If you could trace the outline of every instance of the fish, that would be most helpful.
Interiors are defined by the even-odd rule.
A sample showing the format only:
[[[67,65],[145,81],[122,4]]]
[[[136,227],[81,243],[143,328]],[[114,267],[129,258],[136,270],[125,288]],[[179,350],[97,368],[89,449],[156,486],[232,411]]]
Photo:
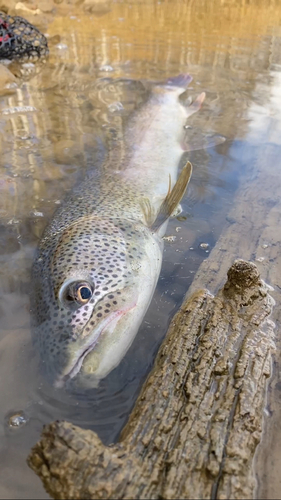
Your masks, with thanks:
[[[192,173],[192,165],[187,161],[178,176],[179,163],[186,147],[183,138],[187,118],[200,109],[205,97],[204,91],[191,103],[186,94],[188,85],[192,79],[189,74],[181,74],[162,83],[157,83],[151,88],[150,98],[129,118],[121,143],[110,150],[104,160],[102,168],[93,170],[91,174],[75,186],[55,213],[52,220],[46,228],[37,249],[32,268],[31,287],[31,328],[33,343],[39,353],[46,375],[55,387],[63,387],[77,375],[91,377],[94,387],[119,364],[133,342],[153,296],[161,269],[163,249],[163,241],[169,218],[178,206],[185,192]]]

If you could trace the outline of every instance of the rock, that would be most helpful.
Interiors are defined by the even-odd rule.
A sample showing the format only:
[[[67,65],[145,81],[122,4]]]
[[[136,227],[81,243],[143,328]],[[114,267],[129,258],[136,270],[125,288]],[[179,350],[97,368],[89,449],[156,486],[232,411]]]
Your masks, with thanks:
[[[0,95],[2,95],[12,93],[17,89],[17,79],[13,73],[8,69],[8,67],[3,64],[0,63]]]

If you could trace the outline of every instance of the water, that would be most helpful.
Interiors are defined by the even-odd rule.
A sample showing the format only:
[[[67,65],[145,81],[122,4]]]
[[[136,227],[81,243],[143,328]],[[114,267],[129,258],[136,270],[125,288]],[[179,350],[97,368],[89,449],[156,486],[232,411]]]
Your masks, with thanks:
[[[208,257],[224,226],[237,189],[242,185],[245,173],[270,143],[281,150],[276,131],[280,130],[281,8],[278,3],[270,0],[212,1],[126,1],[88,0],[76,7],[65,3],[54,4],[56,12],[37,15],[36,24],[48,34],[51,53],[48,63],[37,71],[26,67],[31,74],[16,88],[1,92],[0,101],[0,296],[0,436],[0,498],[47,498],[40,481],[25,463],[28,452],[39,436],[44,423],[63,418],[96,431],[107,444],[116,440],[126,420],[165,333],[170,319],[186,293],[201,262]],[[182,204],[182,213],[169,222],[162,271],[155,295],[135,342],[119,367],[94,390],[66,392],[49,387],[38,371],[38,360],[30,342],[28,293],[30,288],[29,273],[35,249],[44,228],[69,189],[85,175],[88,168],[99,168],[106,151],[121,133],[127,118],[148,96],[147,82],[162,80],[187,70],[194,78],[189,91],[193,97],[205,90],[207,97],[202,110],[191,118],[186,133],[192,150],[189,155],[194,167],[194,175]],[[278,498],[278,449],[273,445],[266,473],[258,468],[259,480],[263,482],[261,498]],[[277,373],[272,384],[271,409],[277,423],[280,412],[278,377]],[[275,432],[268,430],[269,440],[279,442],[281,431],[276,423]]]

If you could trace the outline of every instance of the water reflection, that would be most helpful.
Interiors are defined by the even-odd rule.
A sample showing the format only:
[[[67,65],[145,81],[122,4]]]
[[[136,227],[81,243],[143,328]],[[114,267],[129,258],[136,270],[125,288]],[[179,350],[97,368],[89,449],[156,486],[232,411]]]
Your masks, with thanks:
[[[56,11],[38,15],[38,26],[43,25],[50,38],[51,55],[48,63],[29,80],[22,80],[14,93],[0,97],[0,138],[1,148],[0,179],[0,307],[1,405],[0,494],[2,498],[46,498],[40,482],[24,463],[30,447],[38,437],[43,423],[60,418],[97,430],[105,443],[115,440],[126,419],[165,332],[169,319],[191,283],[196,270],[216,242],[227,217],[240,177],[257,153],[256,145],[265,141],[266,130],[270,141],[275,142],[275,122],[280,120],[269,108],[273,84],[277,82],[281,65],[280,37],[281,9],[277,1],[155,1],[150,0],[116,2],[87,0],[78,7],[64,2],[55,5]],[[161,80],[187,70],[195,78],[188,91],[194,96],[205,90],[207,97],[203,109],[191,118],[187,136],[192,151],[188,155],[194,166],[193,178],[182,204],[183,211],[179,219],[172,219],[166,234],[175,237],[166,242],[162,272],[155,296],[135,342],[120,366],[96,389],[83,392],[74,387],[68,393],[50,388],[38,371],[37,358],[30,341],[28,292],[30,287],[29,274],[35,248],[45,226],[69,189],[92,168],[99,168],[106,150],[118,141],[130,113],[146,100],[149,90],[149,82]],[[9,429],[6,417],[24,411],[28,423],[17,429]],[[201,150],[201,146],[210,146],[214,137],[225,136],[226,142]],[[202,249],[201,242],[209,244]]]

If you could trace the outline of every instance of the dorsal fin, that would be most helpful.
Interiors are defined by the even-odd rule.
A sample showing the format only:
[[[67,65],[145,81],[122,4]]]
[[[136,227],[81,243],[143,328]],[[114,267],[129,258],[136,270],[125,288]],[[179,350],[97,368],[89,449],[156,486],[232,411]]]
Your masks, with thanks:
[[[180,202],[185,192],[191,176],[192,172],[192,164],[188,161],[182,170],[172,190],[171,189],[171,182],[169,177],[169,187],[167,195],[162,203],[158,212],[155,216],[155,214],[148,199],[143,200],[142,206],[146,221],[147,225],[150,227],[153,232],[156,232],[163,224],[172,214]]]

